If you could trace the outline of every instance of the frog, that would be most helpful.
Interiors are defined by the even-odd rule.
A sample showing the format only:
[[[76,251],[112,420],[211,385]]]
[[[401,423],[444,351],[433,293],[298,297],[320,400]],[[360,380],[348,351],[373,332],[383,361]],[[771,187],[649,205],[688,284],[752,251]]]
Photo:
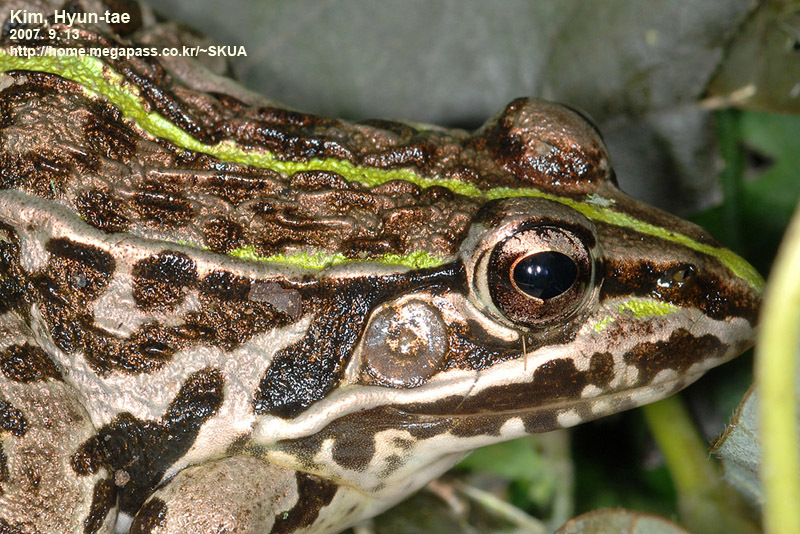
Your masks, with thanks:
[[[385,120],[352,122],[295,111],[252,93],[194,58],[169,58],[145,52],[179,33],[140,3],[82,0],[69,3],[73,14],[101,13],[110,6],[128,22],[114,25],[84,17],[69,29],[52,18],[60,2],[11,2],[27,14],[42,12],[58,36],[22,42],[42,53],[25,56],[15,52],[9,30],[38,25],[4,20],[0,63],[0,530],[6,532],[109,533],[333,533],[379,514],[418,490],[478,447],[587,422],[669,396],[753,345],[763,280],[755,269],[700,227],[628,196],[619,189],[602,135],[585,113],[534,97],[515,99],[474,132]]]

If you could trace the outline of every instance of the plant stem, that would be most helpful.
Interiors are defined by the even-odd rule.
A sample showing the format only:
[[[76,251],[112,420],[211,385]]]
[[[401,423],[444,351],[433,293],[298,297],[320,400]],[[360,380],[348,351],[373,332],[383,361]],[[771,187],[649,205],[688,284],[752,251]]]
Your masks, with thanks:
[[[762,452],[761,477],[765,495],[764,512],[764,529],[767,534],[800,533],[800,456],[798,452],[797,405],[796,391],[798,338],[800,334],[800,228],[800,210],[796,210],[776,259],[763,304],[761,331],[756,350],[755,370],[758,387]]]

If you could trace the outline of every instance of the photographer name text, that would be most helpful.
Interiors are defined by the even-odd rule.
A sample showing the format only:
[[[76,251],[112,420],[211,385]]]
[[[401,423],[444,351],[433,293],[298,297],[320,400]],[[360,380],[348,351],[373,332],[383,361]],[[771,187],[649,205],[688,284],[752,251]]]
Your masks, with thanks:
[[[77,13],[64,10],[55,10],[52,15],[54,24],[61,24],[71,27],[76,24],[96,24],[100,23],[113,24],[126,24],[130,22],[132,16],[128,13],[119,13],[107,10],[101,14],[97,13]],[[36,24],[43,25],[47,22],[44,14],[40,12],[33,12],[22,9],[11,10],[9,20],[11,24]]]

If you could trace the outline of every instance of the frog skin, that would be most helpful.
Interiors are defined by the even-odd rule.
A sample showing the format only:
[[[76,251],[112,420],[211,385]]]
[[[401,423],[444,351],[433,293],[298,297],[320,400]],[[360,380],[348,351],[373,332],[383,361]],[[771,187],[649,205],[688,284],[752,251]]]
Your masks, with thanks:
[[[619,192],[603,141],[584,116],[559,104],[518,98],[474,133],[382,121],[353,123],[286,110],[250,93],[187,59],[13,57],[5,21],[0,61],[0,532],[268,533],[335,532],[381,512],[424,485],[479,446],[577,424],[666,397],[752,345],[763,281],[754,269],[698,227]],[[125,26],[83,25],[77,38],[63,37],[52,46],[108,48],[152,41],[159,28],[148,9],[129,4],[134,21]],[[104,5],[72,1],[74,12],[100,12]],[[32,10],[52,13],[52,5],[20,3]]]

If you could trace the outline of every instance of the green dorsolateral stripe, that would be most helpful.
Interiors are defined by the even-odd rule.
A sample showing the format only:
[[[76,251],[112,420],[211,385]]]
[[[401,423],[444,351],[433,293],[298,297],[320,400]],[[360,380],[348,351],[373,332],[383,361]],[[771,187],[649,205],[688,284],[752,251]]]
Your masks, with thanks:
[[[59,75],[80,84],[87,93],[104,97],[119,108],[123,114],[152,136],[164,138],[185,149],[205,153],[223,160],[269,169],[289,175],[302,170],[326,170],[340,173],[347,181],[362,182],[369,186],[377,185],[393,180],[405,180],[423,188],[435,185],[441,186],[461,195],[491,199],[521,196],[532,196],[553,200],[569,206],[591,219],[622,227],[677,243],[717,258],[735,274],[760,290],[764,281],[754,268],[732,251],[700,243],[684,235],[639,220],[601,205],[586,203],[528,188],[521,189],[497,188],[482,192],[474,185],[457,180],[424,177],[409,169],[386,170],[360,166],[347,161],[330,158],[305,161],[282,161],[267,150],[246,150],[231,141],[224,141],[214,145],[202,143],[160,114],[148,110],[136,87],[124,81],[123,77],[97,58],[87,56],[67,57],[34,56],[28,58],[11,55],[7,49],[0,49],[0,71],[23,70],[46,72]],[[417,260],[406,256],[385,259],[396,265],[414,265]],[[244,254],[251,259],[292,262],[289,258],[257,257],[254,252]],[[342,262],[332,255],[330,265]]]
[[[414,269],[442,266],[444,261],[431,255],[425,251],[419,251],[405,255],[393,254],[386,254],[374,259],[366,259],[362,260],[350,258],[339,253],[332,254],[319,251],[311,254],[304,252],[293,254],[282,254],[271,256],[260,256],[253,247],[247,246],[235,250],[229,254],[238,258],[252,261],[273,262],[308,269],[323,269],[346,263],[376,261],[385,265],[406,267]]]
[[[668,315],[675,312],[679,309],[676,305],[666,302],[645,298],[632,298],[618,306],[618,312],[630,312],[636,319],[643,319]]]
[[[636,297],[627,300],[617,306],[618,313],[628,313],[637,319],[646,319],[656,317],[665,316],[676,312],[680,309],[674,304],[653,299]],[[614,316],[609,315],[601,319],[592,326],[597,333],[603,330],[614,321]]]
[[[214,145],[202,143],[160,114],[147,110],[137,88],[131,84],[125,84],[122,76],[95,57],[63,57],[35,56],[27,58],[10,55],[7,50],[0,50],[0,71],[25,70],[53,73],[80,84],[89,94],[102,96],[117,106],[125,116],[131,119],[143,130],[152,136],[166,139],[186,149],[211,155],[223,160],[261,168],[266,168],[289,175],[303,170],[325,170],[338,173],[350,181],[357,181],[373,186],[395,180],[409,181],[423,188],[439,185],[466,196],[481,196],[477,186],[453,179],[431,179],[420,176],[410,169],[396,169],[386,170],[355,165],[348,161],[331,158],[302,161],[283,161],[267,150],[245,150],[231,141],[223,141]]]

